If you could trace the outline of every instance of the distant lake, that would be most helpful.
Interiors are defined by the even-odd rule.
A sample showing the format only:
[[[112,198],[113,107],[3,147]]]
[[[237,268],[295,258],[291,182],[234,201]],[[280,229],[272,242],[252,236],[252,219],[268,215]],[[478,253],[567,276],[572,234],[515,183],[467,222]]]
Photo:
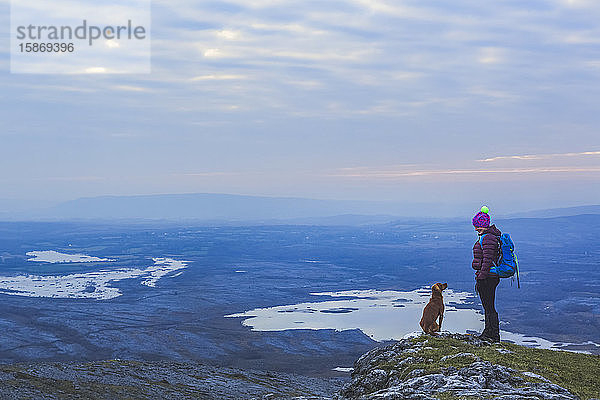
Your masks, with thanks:
[[[309,302],[265,308],[261,308],[226,316],[247,318],[242,323],[258,331],[276,331],[290,329],[334,329],[338,330],[359,329],[376,341],[393,340],[401,339],[406,335],[421,329],[419,325],[423,309],[430,297],[430,290],[418,289],[413,291],[388,291],[370,290],[311,293],[316,297],[321,297],[323,301]],[[482,325],[483,317],[478,311],[471,309],[457,309],[454,305],[463,304],[473,294],[464,292],[455,292],[446,289],[443,294],[446,305],[443,329],[458,332],[476,331]]]
[[[334,329],[338,331],[359,329],[375,341],[397,340],[407,337],[419,335],[422,331],[419,325],[423,309],[430,299],[431,291],[427,287],[410,291],[399,291],[361,290],[315,293],[311,295],[334,300],[317,301],[255,309],[225,316],[231,318],[244,318],[243,325],[251,327],[255,331],[280,331],[292,329]],[[474,296],[469,292],[456,292],[449,289],[444,291],[445,312],[442,327],[443,331],[455,333],[475,333],[483,329],[484,317],[480,310],[455,306],[465,305],[467,300]],[[540,338],[501,330],[502,339],[527,346],[557,350],[574,344],[556,343]]]

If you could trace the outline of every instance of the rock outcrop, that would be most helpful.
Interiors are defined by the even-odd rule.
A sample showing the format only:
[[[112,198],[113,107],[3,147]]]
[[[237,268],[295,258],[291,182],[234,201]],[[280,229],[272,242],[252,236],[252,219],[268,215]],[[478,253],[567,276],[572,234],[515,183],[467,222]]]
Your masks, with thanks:
[[[581,398],[555,383],[541,373],[550,373],[534,366],[544,364],[543,356],[554,357],[546,351],[525,348],[505,343],[492,345],[469,335],[459,335],[453,334],[436,337],[425,336],[402,340],[393,344],[371,350],[356,361],[352,375],[352,382],[344,387],[340,393],[338,399],[364,400],[369,399],[404,399],[408,400],[459,399],[491,399],[514,400],[520,399],[535,400],[573,400]],[[536,367],[537,371],[527,371],[500,364],[503,361],[512,365]],[[585,392],[594,391],[593,383]],[[597,388],[600,394],[600,377]],[[527,357],[533,359],[528,364]]]

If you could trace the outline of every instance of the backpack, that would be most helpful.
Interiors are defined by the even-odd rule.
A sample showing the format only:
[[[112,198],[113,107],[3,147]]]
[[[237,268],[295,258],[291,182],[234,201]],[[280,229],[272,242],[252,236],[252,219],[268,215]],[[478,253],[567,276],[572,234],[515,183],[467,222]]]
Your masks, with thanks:
[[[509,234],[504,232],[498,239],[499,241],[499,253],[498,258],[494,265],[490,268],[490,272],[495,273],[501,278],[507,278],[511,277],[514,282],[514,275],[516,274],[518,288],[520,288],[519,269],[517,256],[514,252],[514,244]],[[479,237],[480,245],[483,247],[482,241],[485,234]]]

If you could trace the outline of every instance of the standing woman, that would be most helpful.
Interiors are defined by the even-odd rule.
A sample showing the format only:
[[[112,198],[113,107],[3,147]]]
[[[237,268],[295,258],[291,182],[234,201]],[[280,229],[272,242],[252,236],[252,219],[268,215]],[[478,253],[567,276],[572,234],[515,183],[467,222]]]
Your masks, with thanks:
[[[495,267],[499,254],[499,239],[501,232],[497,229],[495,225],[490,225],[489,207],[483,206],[480,211],[474,217],[472,221],[476,231],[478,232],[479,237],[473,248],[473,256],[472,267],[476,272],[476,284],[475,288],[478,293],[485,312],[485,327],[479,338],[494,342],[500,342],[498,313],[495,308],[495,292],[500,280],[499,276],[495,272]]]

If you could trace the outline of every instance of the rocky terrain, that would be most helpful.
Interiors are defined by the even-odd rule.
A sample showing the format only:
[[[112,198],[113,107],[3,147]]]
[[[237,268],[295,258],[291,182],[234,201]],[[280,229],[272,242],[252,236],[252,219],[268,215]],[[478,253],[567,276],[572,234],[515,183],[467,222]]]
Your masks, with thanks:
[[[195,399],[320,399],[332,398],[347,380],[343,378],[315,378],[291,374],[217,367],[194,363],[156,362],[146,362],[111,360],[110,361],[83,363],[51,363],[0,365],[0,399],[12,400],[81,399],[162,399],[166,400]]]
[[[534,349],[506,343],[489,344],[469,335],[450,334],[437,337],[422,336],[411,339],[405,339],[390,345],[373,349],[356,361],[352,375],[352,382],[343,388],[338,399],[404,399],[409,400],[490,399],[559,400],[590,399],[600,397],[600,356]]]
[[[440,400],[468,399],[537,400],[587,400],[600,398],[600,356],[527,348],[509,343],[489,344],[469,335],[446,334],[437,337],[423,336],[403,340],[368,351],[355,362],[352,379],[331,377],[309,377],[304,375],[210,366],[202,363],[162,361],[147,362],[116,360],[82,363],[37,363],[0,365],[0,399],[277,399],[322,399],[355,400],[377,399]]]

